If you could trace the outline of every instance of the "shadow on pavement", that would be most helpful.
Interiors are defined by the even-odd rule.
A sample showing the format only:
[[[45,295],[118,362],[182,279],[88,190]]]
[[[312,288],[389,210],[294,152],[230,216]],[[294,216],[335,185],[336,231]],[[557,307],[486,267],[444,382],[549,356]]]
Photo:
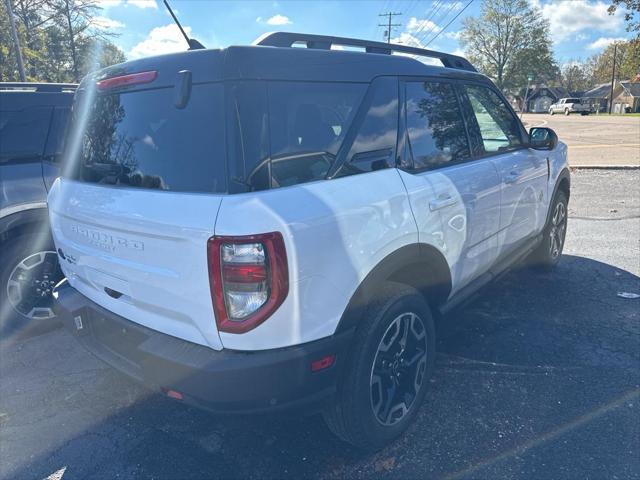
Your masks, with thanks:
[[[617,292],[640,292],[640,277],[619,269],[587,258],[565,255],[554,274],[542,274],[524,270],[513,272],[489,288],[475,301],[442,322],[437,371],[417,421],[405,436],[376,455],[364,454],[333,438],[318,416],[216,417],[146,392],[118,374],[98,364],[84,352],[74,353],[77,363],[89,362],[94,370],[83,374],[71,391],[55,391],[47,398],[52,416],[63,410],[71,423],[76,411],[81,419],[69,435],[62,427],[54,446],[34,458],[25,457],[6,478],[43,478],[64,468],[63,479],[86,478],[361,478],[375,475],[392,478],[506,478],[631,478],[640,471],[640,417],[638,410],[640,358],[639,300],[619,298]],[[4,442],[11,442],[13,419],[30,413],[9,411],[10,418],[2,424]],[[66,333],[52,332],[72,350],[79,348]],[[68,378],[74,373],[55,369],[50,374]],[[52,393],[42,389],[40,396]]]

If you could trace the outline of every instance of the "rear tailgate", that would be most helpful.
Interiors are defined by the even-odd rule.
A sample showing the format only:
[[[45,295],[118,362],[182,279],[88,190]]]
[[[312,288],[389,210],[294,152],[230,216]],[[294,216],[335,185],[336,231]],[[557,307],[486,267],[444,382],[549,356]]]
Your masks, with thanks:
[[[64,257],[61,263],[71,285],[90,299],[116,314],[155,330],[216,349],[222,349],[216,326],[210,293],[207,260],[207,239],[213,235],[216,217],[225,188],[225,159],[223,86],[218,83],[193,84],[188,105],[175,106],[176,89],[161,82],[158,89],[152,81],[140,85],[95,92],[85,91],[74,106],[73,132],[65,161],[67,166],[64,177],[55,182],[49,197],[51,223],[56,245]]]

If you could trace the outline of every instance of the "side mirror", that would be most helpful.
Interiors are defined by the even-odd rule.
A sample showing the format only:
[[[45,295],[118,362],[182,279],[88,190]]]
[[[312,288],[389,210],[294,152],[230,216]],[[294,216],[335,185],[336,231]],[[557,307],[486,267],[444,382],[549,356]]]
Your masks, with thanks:
[[[552,150],[558,145],[558,138],[556,133],[552,129],[544,127],[532,127],[529,132],[529,147],[538,150]]]

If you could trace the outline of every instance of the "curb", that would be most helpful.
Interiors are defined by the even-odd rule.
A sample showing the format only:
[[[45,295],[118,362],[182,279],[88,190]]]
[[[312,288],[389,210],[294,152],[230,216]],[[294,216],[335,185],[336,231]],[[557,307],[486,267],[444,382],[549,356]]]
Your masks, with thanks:
[[[640,165],[569,165],[569,169],[584,170],[590,169],[597,170],[640,170]]]

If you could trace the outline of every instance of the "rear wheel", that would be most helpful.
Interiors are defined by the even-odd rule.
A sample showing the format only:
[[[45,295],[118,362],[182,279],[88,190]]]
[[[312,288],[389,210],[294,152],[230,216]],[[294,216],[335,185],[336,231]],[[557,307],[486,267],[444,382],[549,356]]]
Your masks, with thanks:
[[[323,414],[329,428],[340,438],[362,449],[375,450],[381,448],[398,436],[409,426],[415,417],[426,392],[428,381],[433,371],[435,360],[435,334],[432,316],[425,300],[415,289],[401,284],[389,283],[385,287],[374,304],[370,305],[362,324],[358,327],[352,353],[340,384],[337,402]]]
[[[0,327],[3,337],[9,333],[39,329],[45,329],[53,324],[56,316],[53,310],[53,288],[63,277],[53,243],[50,238],[41,239],[38,235],[29,235],[13,239],[11,245],[3,244],[0,259]]]
[[[568,217],[568,201],[566,192],[559,190],[556,194],[552,203],[551,215],[543,232],[543,238],[539,246],[532,255],[532,264],[547,270],[554,268],[558,263],[560,259],[565,241]]]
[[[568,116],[570,115],[570,111],[569,109],[565,109],[564,112],[565,115]]]
[[[549,110],[549,114],[553,116],[555,112],[554,111],[551,107]]]

